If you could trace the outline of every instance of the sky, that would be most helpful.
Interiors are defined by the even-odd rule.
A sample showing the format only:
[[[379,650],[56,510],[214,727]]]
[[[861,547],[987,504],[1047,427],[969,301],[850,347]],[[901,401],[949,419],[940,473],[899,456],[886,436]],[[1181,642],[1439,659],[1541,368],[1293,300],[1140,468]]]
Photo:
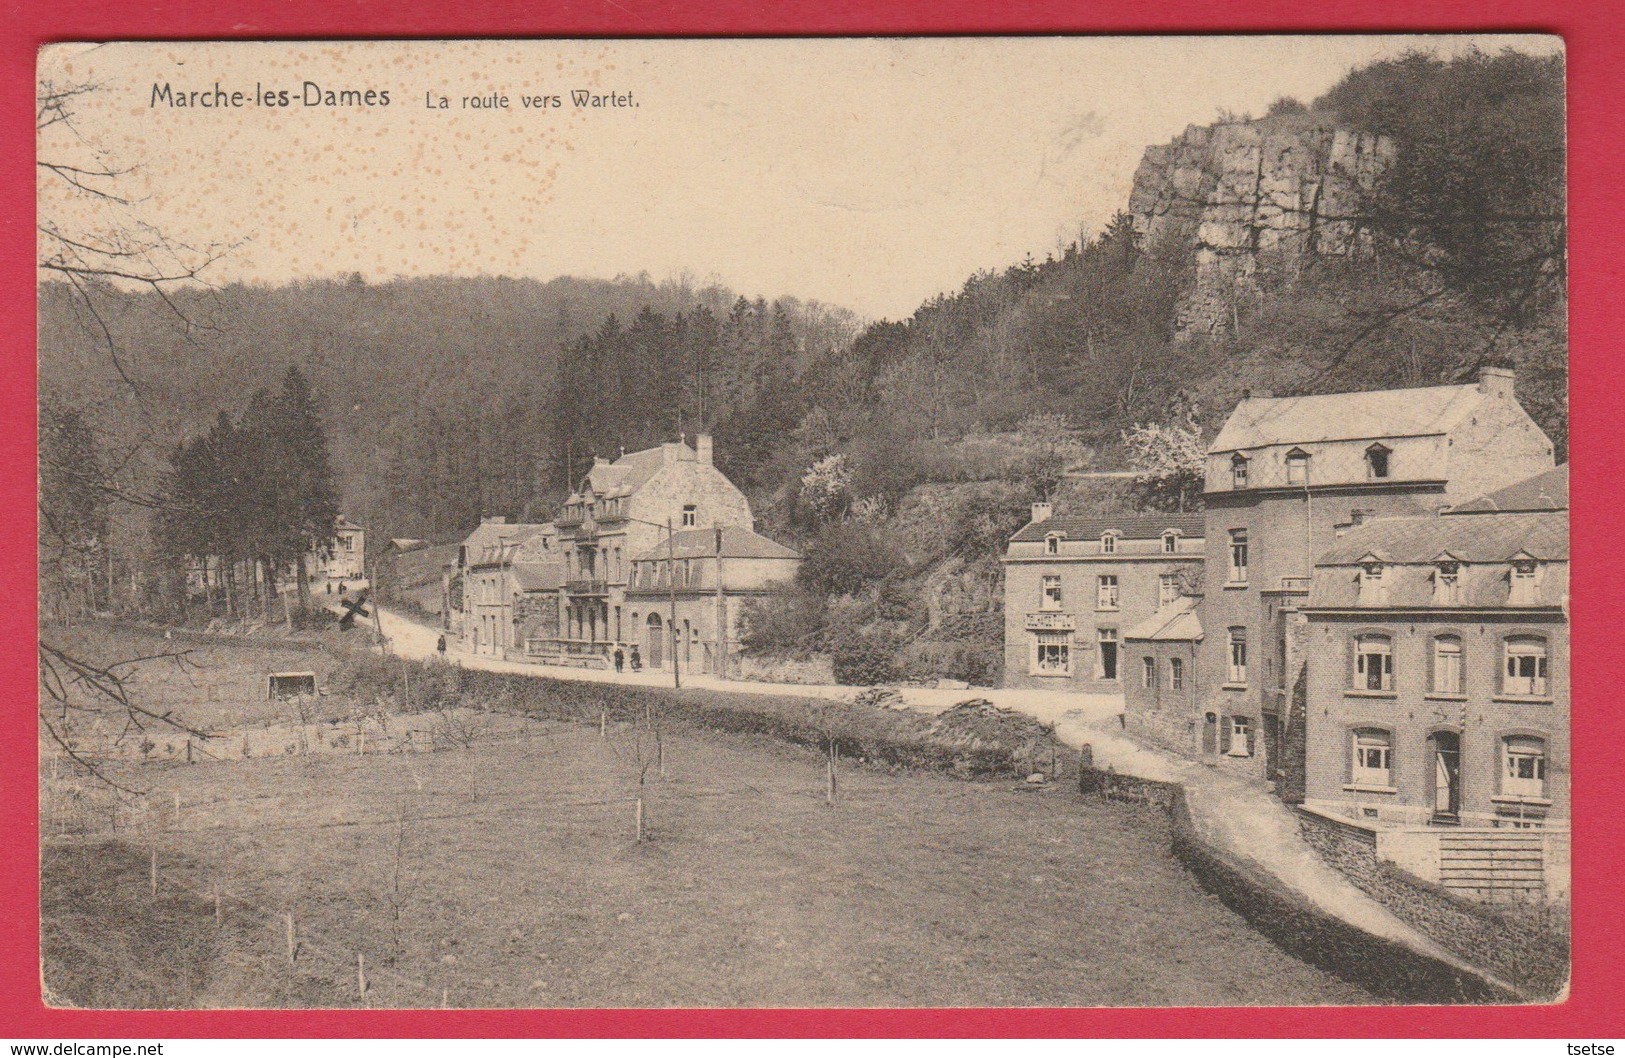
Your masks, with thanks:
[[[1280,95],[1311,101],[1356,66],[1421,47],[1449,55],[1473,46],[1548,53],[1562,48],[1555,37],[1285,37],[996,38],[800,40],[64,44],[41,51],[40,81],[97,86],[76,99],[72,123],[41,132],[41,158],[116,168],[119,203],[92,202],[42,178],[41,217],[90,232],[136,218],[186,246],[224,251],[204,274],[209,281],[277,283],[358,273],[375,282],[402,275],[617,276],[720,282],[750,297],[787,295],[845,306],[870,319],[907,317],[925,298],[956,289],[973,273],[1043,256],[1101,227],[1125,204],[1142,152],[1224,112],[1260,114]],[[218,87],[243,106],[179,106],[171,101]],[[374,104],[327,106],[326,92],[372,89]],[[610,105],[575,106],[571,91],[587,91]],[[285,90],[290,106],[260,106],[255,100]],[[536,96],[555,96],[559,105],[525,107]],[[507,108],[475,106],[496,95]]]

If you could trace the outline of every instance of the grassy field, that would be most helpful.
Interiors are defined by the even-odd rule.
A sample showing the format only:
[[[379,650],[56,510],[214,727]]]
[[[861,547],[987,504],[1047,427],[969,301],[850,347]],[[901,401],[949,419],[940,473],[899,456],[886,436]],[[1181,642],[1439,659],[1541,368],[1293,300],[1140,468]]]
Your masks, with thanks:
[[[435,753],[291,758],[142,769],[159,809],[115,837],[48,848],[45,873],[46,981],[57,1001],[79,1005],[341,1005],[484,1006],[1120,1005],[1361,1002],[1365,994],[1282,953],[1196,885],[1169,855],[1164,820],[1153,812],[1088,800],[1059,784],[1039,792],[931,775],[843,767],[838,805],[826,805],[824,761],[815,751],[756,736],[680,731],[665,739],[666,778],[648,777],[648,842],[634,843],[637,748],[632,727],[532,724],[531,738]],[[286,966],[282,911],[292,909],[303,949],[293,968]],[[150,845],[160,848],[160,898],[147,892]],[[211,891],[218,882],[225,894],[225,929],[214,927]],[[358,994],[356,950],[373,970],[369,994]],[[164,968],[156,980],[128,970],[149,963]]]

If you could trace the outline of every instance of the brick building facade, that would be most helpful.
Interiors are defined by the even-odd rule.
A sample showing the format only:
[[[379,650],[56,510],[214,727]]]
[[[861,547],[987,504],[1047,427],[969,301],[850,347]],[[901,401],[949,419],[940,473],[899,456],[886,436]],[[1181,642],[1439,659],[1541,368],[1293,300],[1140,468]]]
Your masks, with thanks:
[[[1049,504],[1034,504],[1032,520],[1012,537],[1005,556],[1005,686],[1116,692],[1123,687],[1125,676],[1122,652],[1122,633],[1153,616],[1160,608],[1195,590],[1203,548],[1201,515],[1127,515],[1090,518],[1052,517]]]

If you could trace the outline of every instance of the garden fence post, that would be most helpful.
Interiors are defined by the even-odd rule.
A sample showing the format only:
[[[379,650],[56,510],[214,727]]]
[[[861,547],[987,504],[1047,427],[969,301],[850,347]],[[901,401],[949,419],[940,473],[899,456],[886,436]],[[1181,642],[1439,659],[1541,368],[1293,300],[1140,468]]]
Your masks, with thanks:
[[[214,920],[217,927],[223,926],[223,913],[221,889],[218,879],[213,885]]]
[[[358,989],[359,993],[363,998],[366,994],[368,985],[365,968],[365,958],[363,953],[357,951],[357,967]]]
[[[154,840],[150,849],[150,886],[151,894],[156,897],[158,889],[158,855],[156,841]]]
[[[286,950],[287,961],[290,966],[294,964],[296,956],[295,924],[293,914],[291,910],[284,913]]]

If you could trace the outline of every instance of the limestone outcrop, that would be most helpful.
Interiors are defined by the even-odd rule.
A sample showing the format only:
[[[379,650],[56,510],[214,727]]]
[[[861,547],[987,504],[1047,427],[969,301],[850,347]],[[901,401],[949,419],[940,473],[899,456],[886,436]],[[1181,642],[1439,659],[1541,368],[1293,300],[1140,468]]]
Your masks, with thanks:
[[[1241,301],[1290,284],[1308,262],[1317,257],[1344,257],[1360,253],[1367,243],[1357,219],[1362,198],[1392,158],[1393,148],[1389,139],[1340,127],[1315,114],[1300,114],[1189,127],[1169,144],[1148,148],[1135,175],[1129,208],[1142,249],[1166,246],[1170,240],[1194,259],[1194,272],[1180,301],[1175,332],[1182,338],[1223,333]]]

